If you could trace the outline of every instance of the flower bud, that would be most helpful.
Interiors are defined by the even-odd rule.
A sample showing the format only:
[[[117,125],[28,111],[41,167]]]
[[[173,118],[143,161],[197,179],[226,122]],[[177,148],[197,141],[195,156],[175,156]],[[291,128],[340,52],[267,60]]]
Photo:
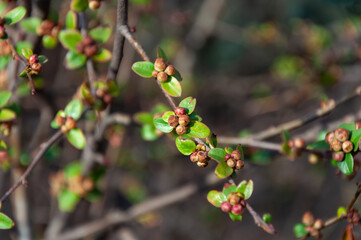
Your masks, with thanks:
[[[303,139],[301,138],[298,138],[294,139],[294,147],[300,149],[305,147],[305,143]]]
[[[113,100],[113,96],[109,94],[105,94],[104,99],[103,97],[103,101],[107,104],[110,104]]]
[[[152,75],[153,77],[157,78],[158,72],[159,71],[153,70]]]
[[[197,152],[193,152],[190,157],[190,160],[193,162],[197,162],[198,160]]]
[[[38,55],[36,54],[32,54],[29,58],[28,62],[29,60],[29,64],[38,63],[39,59],[38,60]]]
[[[225,202],[222,202],[221,206],[221,210],[224,212],[231,212],[232,207],[230,203],[227,201],[223,201]]]
[[[346,153],[348,153],[352,151],[353,149],[353,145],[351,141],[348,140],[342,143],[342,150]]]
[[[180,115],[185,115],[186,113],[186,109],[181,107],[177,107],[174,112],[175,112],[175,114],[179,116]]]
[[[64,125],[62,125],[61,127],[61,131],[62,133],[66,133],[70,130]]]
[[[89,46],[97,43],[95,41],[91,36],[87,35],[86,35],[82,37],[82,42],[84,45],[85,46]]]
[[[306,211],[308,212],[305,212],[302,218],[302,223],[308,226],[313,224],[315,220],[314,221],[314,217],[313,215],[310,211]]]
[[[347,130],[343,128],[339,128],[335,130],[335,138],[338,140],[342,142],[348,140],[349,138],[349,134],[348,130]]]
[[[41,73],[42,68],[42,64],[38,63],[35,63],[31,64],[31,69],[34,74],[39,74],[40,71]]]
[[[335,137],[335,135],[333,131],[332,131],[328,133],[327,133],[325,137],[325,140],[329,145],[331,142]]]
[[[164,72],[159,72],[157,75],[157,80],[161,82],[166,82],[168,79],[168,75]]]
[[[232,168],[235,167],[236,163],[234,159],[233,158],[229,158],[231,159],[228,159],[226,163],[227,163],[228,166]]]
[[[74,129],[76,125],[76,121],[72,118],[68,116],[66,119],[65,126],[66,126],[68,130]]]
[[[104,89],[99,88],[99,89],[96,90],[96,96],[101,99],[102,98],[104,97],[105,93]]]
[[[355,121],[355,128],[356,130],[361,129],[361,121],[357,121],[356,123]]]
[[[170,115],[168,119],[168,124],[173,127],[176,127],[178,124],[178,120],[179,120],[178,116],[172,115]]]
[[[176,68],[175,70],[174,66],[170,65],[166,67],[165,72],[167,75],[171,76],[175,74],[176,74]]]
[[[84,51],[85,56],[87,57],[91,57],[95,55],[98,51],[98,47],[95,43],[94,45],[85,46]]]
[[[236,169],[240,170],[241,169],[244,167],[244,162],[241,160],[237,160],[236,165]]]
[[[208,165],[208,162],[200,163],[202,162],[197,162],[197,166],[200,167],[204,168],[205,167]]]
[[[245,208],[240,205],[235,205],[234,207],[233,205],[231,212],[236,215],[241,215],[243,213],[244,209]]]
[[[230,159],[231,157],[231,155],[230,154],[226,154],[225,159],[226,160]]]
[[[176,132],[179,136],[180,135],[187,133],[187,128],[184,126],[178,125],[176,128]]]
[[[333,139],[330,143],[330,145],[333,151],[340,151],[342,148],[342,143],[336,139]]]
[[[332,153],[332,157],[334,160],[339,162],[343,160],[344,158],[344,152],[340,151],[336,152],[334,152]]]
[[[100,6],[100,2],[96,0],[92,0],[94,1],[90,1],[89,4],[89,8],[93,10],[95,10],[99,8]]]
[[[229,197],[227,198],[229,198],[229,202],[231,205],[235,205],[239,204],[241,199],[237,194],[233,193],[231,193]]]
[[[235,150],[231,153],[231,157],[235,159],[236,160],[240,160],[242,158],[242,154],[239,150]]]
[[[166,68],[166,64],[163,58],[157,58],[154,64],[155,71],[156,69],[159,72],[164,71]]]
[[[207,157],[208,157],[206,152],[204,151],[198,151],[197,155],[198,159],[198,161],[203,163],[207,161]]]
[[[65,121],[65,118],[61,116],[57,115],[54,120],[57,125],[60,126],[64,125]]]
[[[85,46],[83,42],[80,42],[76,44],[76,52],[81,54],[84,53]]]
[[[179,117],[179,121],[178,121],[180,125],[185,126],[186,126],[190,123],[190,119],[188,115],[180,115]]]
[[[314,222],[313,227],[314,229],[319,230],[324,226],[324,224],[322,220],[323,219],[318,219]]]

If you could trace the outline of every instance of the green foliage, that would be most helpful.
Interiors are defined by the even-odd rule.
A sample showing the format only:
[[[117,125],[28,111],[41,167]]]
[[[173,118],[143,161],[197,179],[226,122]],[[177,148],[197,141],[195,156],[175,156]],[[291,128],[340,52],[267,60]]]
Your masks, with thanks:
[[[234,168],[229,167],[225,161],[221,162],[217,165],[217,166],[215,170],[215,173],[217,177],[221,179],[231,176],[234,170],[232,169]]]
[[[249,199],[253,192],[253,185],[254,185],[252,180],[246,181],[245,180],[243,181],[237,186],[237,190],[236,191],[243,194],[244,198],[245,199]]]
[[[185,108],[188,115],[192,114],[195,108],[196,104],[196,99],[191,97],[188,97],[184,99],[179,103],[179,106]]]
[[[166,122],[168,122],[168,120],[171,115],[175,115],[176,114],[172,111],[168,111],[166,112],[162,115],[162,119]]]
[[[157,58],[163,58],[163,59],[166,63],[168,60],[165,53],[162,48],[158,47],[157,48]],[[137,1],[141,1],[145,2],[143,1],[149,2],[149,0],[139,0]]]
[[[170,96],[176,97],[180,97],[182,93],[182,88],[180,83],[174,76],[170,76],[166,82],[161,82],[161,86],[165,92],[166,91]]]
[[[11,59],[10,56],[7,56],[4,55],[0,56],[0,70],[4,69],[6,66],[7,68],[7,66]]]
[[[41,24],[42,20],[40,18],[34,17],[30,17],[28,18],[27,18],[22,21],[21,21],[20,25],[24,31],[25,29],[25,31],[33,34],[37,34],[37,27]]]
[[[0,109],[0,122],[6,122],[14,120],[16,117],[16,116],[15,112],[9,109]]]
[[[33,55],[33,52],[30,48],[26,47],[22,49],[21,52],[23,56],[27,59],[29,59],[30,56]]]
[[[229,217],[230,217],[232,221],[241,221],[242,219],[242,215],[236,215],[232,213],[229,213]]]
[[[181,153],[185,155],[189,155],[193,153],[195,151],[196,147],[196,145],[194,141],[189,139],[184,139],[180,137],[177,137],[176,141],[176,145],[178,149]]]
[[[220,148],[215,148],[211,149],[208,153],[208,156],[219,162],[225,161],[225,157],[227,153],[226,152],[224,149]]]
[[[189,125],[188,124],[188,128],[189,126],[187,134],[192,137],[205,138],[209,136],[210,135],[210,131],[208,127],[204,124],[202,122],[196,121],[191,121]]]
[[[156,128],[165,133],[170,133],[174,128],[167,124],[169,123],[165,122],[162,118],[158,118],[154,120],[154,124]]]
[[[222,202],[227,201],[227,196],[222,192],[217,191],[215,190],[211,190],[207,195],[207,199],[212,205],[216,207],[220,207],[222,203]]]
[[[299,223],[295,225],[293,230],[296,237],[299,238],[307,235],[309,233],[306,230],[306,226],[304,224],[300,223]]]
[[[137,74],[145,78],[150,78],[152,77],[152,73],[154,70],[154,64],[150,62],[142,61],[144,62],[135,62],[132,66],[132,70]]]
[[[71,5],[71,9],[77,12],[81,12],[85,11],[88,7],[88,0],[72,0]]]
[[[74,51],[68,51],[65,58],[66,67],[69,69],[76,69],[82,67],[86,62],[86,58],[85,56]]]
[[[143,139],[147,141],[151,141],[156,140],[159,136],[156,131],[156,129],[154,125],[153,126],[153,122],[152,124],[146,124],[141,127],[141,135]]]
[[[64,113],[65,111],[66,116],[69,116],[75,120],[77,120],[81,117],[83,109],[83,104],[78,100],[71,100],[73,101],[69,102],[65,108]]]
[[[97,27],[89,31],[89,35],[96,41],[99,43],[103,43],[107,42],[111,35],[111,28],[109,27],[105,27],[99,26],[101,27]]]
[[[263,214],[262,218],[265,223],[271,223],[272,219],[272,218],[271,214],[267,213],[265,214]]]
[[[71,192],[67,189],[64,189],[58,196],[59,209],[62,211],[67,212],[72,212],[75,208],[81,197],[76,194]]]
[[[13,221],[7,216],[4,214],[0,212],[0,229],[10,229],[15,225]]]
[[[64,175],[66,179],[69,179],[73,177],[78,176],[82,174],[83,168],[80,162],[73,162],[69,164],[64,168]]]
[[[330,145],[323,140],[322,140],[315,142],[308,145],[307,148],[308,149],[330,149]]]
[[[66,16],[65,25],[67,29],[76,29],[77,25],[77,17],[76,13],[70,10],[70,12],[69,10]]]
[[[112,57],[112,53],[108,50],[103,48],[101,48],[96,54],[91,57],[94,61],[99,62],[106,62],[110,61]]]
[[[340,171],[346,175],[351,175],[353,172],[354,165],[354,161],[353,157],[351,153],[346,153],[345,155],[345,159],[343,161],[339,162],[337,162],[337,166],[340,170]]]
[[[13,94],[9,91],[3,91],[1,92],[0,93],[0,108],[4,107],[8,102],[10,99],[12,95]]]
[[[350,141],[352,142],[354,147],[353,151],[357,151],[359,147],[359,142],[361,138],[361,129],[357,129],[359,130],[354,130],[351,132],[351,136]]]
[[[46,35],[44,37],[43,35],[42,42],[44,47],[50,49],[54,48],[54,46],[55,48],[58,42],[58,39],[54,37]]]
[[[153,115],[147,112],[138,112],[140,113],[136,113],[134,116],[135,121],[136,121],[141,124],[153,124]]]
[[[18,22],[24,17],[26,13],[26,9],[23,7],[16,7],[7,13],[4,17],[6,24],[10,25],[14,24]]]
[[[77,43],[81,42],[82,38],[80,32],[74,29],[68,29],[60,31],[59,36],[59,40],[64,47],[65,48],[74,51]]]
[[[22,42],[17,42],[16,47],[15,45],[16,50],[19,55],[22,55],[22,49],[24,48],[28,48],[33,49],[33,45],[30,42],[26,41],[20,41]]]
[[[75,147],[79,149],[83,149],[85,146],[86,142],[85,137],[82,131],[83,130],[81,130],[77,128],[73,128],[75,129],[71,129],[66,135],[70,143]]]

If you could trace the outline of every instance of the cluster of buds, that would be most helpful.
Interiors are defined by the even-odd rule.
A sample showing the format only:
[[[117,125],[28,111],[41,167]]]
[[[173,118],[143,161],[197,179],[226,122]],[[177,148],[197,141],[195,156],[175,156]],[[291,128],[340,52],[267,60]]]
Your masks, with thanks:
[[[64,172],[60,171],[50,177],[51,191],[52,196],[57,196],[62,190],[67,188],[70,192],[74,193],[80,196],[84,196],[88,193],[93,190],[95,185],[93,180],[87,177],[82,177],[84,176],[78,175],[74,176],[68,179],[65,178]]]
[[[325,141],[330,145],[332,151],[334,151],[332,155],[333,159],[336,161],[340,161],[344,160],[345,153],[348,153],[352,151],[354,146],[353,147],[353,143],[349,140],[350,136],[349,131],[343,128],[339,128],[334,131],[329,132],[325,137]]]
[[[88,35],[84,36],[83,35],[82,41],[76,44],[76,51],[81,54],[84,54],[87,58],[91,57],[97,53],[99,49],[97,43],[93,38]]]
[[[174,66],[166,63],[163,58],[157,58],[154,64],[154,66],[155,70],[152,72],[152,76],[156,78],[157,80],[161,82],[166,82],[170,76],[176,75],[177,71]]]
[[[357,225],[360,223],[361,219],[358,211],[356,211],[358,210],[353,208],[351,209],[347,212],[347,222],[356,226]]]
[[[207,166],[209,161],[208,152],[207,154],[206,148],[203,144],[199,144],[196,146],[196,150],[191,154],[190,158],[192,162],[196,162],[198,167],[203,167],[203,168]]]
[[[27,71],[31,74],[38,74],[40,73],[42,69],[42,65],[39,61],[39,58],[37,54],[33,54],[29,57],[28,61],[28,65],[29,67],[25,70]]]
[[[95,10],[99,8],[101,4],[101,1],[103,0],[88,0],[89,4],[89,8]]]
[[[0,56],[9,56],[11,53],[11,48],[8,42],[6,41],[0,41]]]
[[[174,112],[176,114],[174,115],[169,116],[168,120],[168,124],[173,127],[175,128],[177,134],[180,135],[187,133],[187,127],[190,122],[190,118],[188,114],[186,113],[186,109],[181,107],[177,107]]]
[[[319,239],[321,239],[322,235],[321,236],[320,230],[324,227],[324,223],[322,219],[315,219],[312,213],[308,211],[309,212],[304,213],[303,217],[302,218],[302,222],[306,227],[306,231],[309,232],[310,235]]]
[[[7,34],[6,31],[5,26],[4,26],[6,22],[5,19],[0,17],[0,40],[5,39],[7,38]]]
[[[36,31],[39,36],[50,36],[56,38],[57,38],[59,32],[61,27],[60,25],[50,20],[43,20],[40,25],[36,28]]]
[[[64,117],[57,115],[54,120],[57,125],[61,127],[61,131],[64,133],[66,133],[71,130],[75,128],[76,126],[76,121],[72,118],[70,116]]]
[[[225,159],[228,166],[229,167],[239,170],[243,168],[244,167],[244,163],[242,159],[242,155],[241,151],[237,150],[235,150],[230,154],[226,154]]]
[[[86,104],[90,106],[94,106],[98,110],[104,110],[113,100],[114,96],[110,93],[109,86],[106,82],[100,81],[98,81],[94,83],[95,89],[95,98],[91,93],[90,95],[91,90],[88,82],[84,83],[82,86],[82,98],[85,102]]]
[[[244,197],[241,193],[231,192],[227,197],[227,201],[222,202],[221,207],[221,209],[223,212],[232,213],[236,215],[241,215],[243,212],[246,206],[246,201],[245,203]]]
[[[290,159],[292,160],[296,157],[302,156],[301,155],[303,150],[305,146],[305,143],[303,139],[301,138],[297,138],[293,139],[290,139],[287,143],[288,147],[290,147],[291,151]]]

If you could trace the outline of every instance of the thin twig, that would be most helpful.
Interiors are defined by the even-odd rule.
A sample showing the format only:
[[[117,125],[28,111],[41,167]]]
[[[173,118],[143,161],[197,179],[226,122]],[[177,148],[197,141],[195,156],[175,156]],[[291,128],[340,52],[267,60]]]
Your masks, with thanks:
[[[240,144],[244,146],[255,147],[263,149],[278,151],[281,151],[282,146],[280,145],[282,144],[268,142],[264,141],[257,140],[246,138],[229,137],[221,136],[217,136],[217,141],[218,143],[227,144]]]
[[[247,202],[246,207],[247,209],[252,216],[257,226],[261,227],[262,229],[268,233],[273,234],[277,233],[276,232],[276,231],[272,225],[268,224],[267,223],[263,221],[262,217],[260,217],[258,213],[254,211],[252,207]]]

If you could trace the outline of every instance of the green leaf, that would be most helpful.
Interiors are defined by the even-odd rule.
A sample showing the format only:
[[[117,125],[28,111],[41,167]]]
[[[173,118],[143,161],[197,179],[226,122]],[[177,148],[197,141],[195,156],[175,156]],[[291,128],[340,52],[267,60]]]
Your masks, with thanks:
[[[80,32],[74,29],[68,29],[60,31],[59,36],[59,40],[65,48],[71,50],[75,50],[76,46],[77,43],[81,42],[82,38]]]
[[[88,0],[72,0],[71,5],[71,9],[77,12],[81,12],[85,11],[88,7]]]
[[[1,92],[0,93],[0,108],[4,107],[8,102],[10,99],[12,95],[13,94],[9,91],[3,91]]]
[[[170,80],[169,80],[165,82],[161,82],[161,85],[163,89],[164,90],[171,96],[176,97],[180,97],[182,93],[182,88],[180,82],[173,76],[169,76]]]
[[[225,162],[220,162],[217,166],[215,170],[215,173],[218,178],[222,179],[231,176],[233,172],[233,168],[228,167],[227,163],[224,161]]]
[[[0,112],[0,122],[7,122],[15,119],[16,117],[16,113],[13,111],[9,109],[1,109]]]
[[[223,188],[223,194],[228,197],[229,194],[233,192],[236,192],[237,188],[236,185],[233,184],[228,187],[226,188]]]
[[[154,124],[156,128],[165,133],[170,133],[173,129],[173,127],[172,127],[166,122],[161,118],[158,118],[154,120]]]
[[[229,154],[232,154],[233,150],[231,147],[225,147],[225,151]]]
[[[38,57],[39,63],[43,64],[47,62],[48,61],[47,57],[43,55],[39,55]]]
[[[2,15],[5,10],[7,6],[7,3],[5,1],[1,1],[0,4],[0,14]]]
[[[83,171],[83,168],[80,162],[73,162],[71,163],[66,165],[66,167],[64,169],[64,174],[66,179],[68,180],[73,177],[81,175]]]
[[[163,59],[166,63],[168,61],[165,53],[162,48],[161,49],[158,45],[157,50],[157,58],[163,58]]]
[[[156,129],[153,124],[153,123],[151,124],[146,124],[142,126],[141,131],[141,135],[143,139],[147,141],[151,141],[155,140],[160,136],[156,133]]]
[[[346,216],[347,216],[347,211],[345,207],[339,207],[337,211],[337,217],[340,218]]]
[[[209,145],[211,149],[212,148],[216,148],[217,146],[217,138],[215,134],[210,135],[209,137],[207,137],[206,141],[207,139],[207,145]]]
[[[110,61],[112,57],[112,53],[108,50],[103,48],[101,48],[96,54],[92,56],[92,59],[97,62],[106,62]]]
[[[4,17],[6,24],[10,25],[14,24],[18,22],[24,17],[26,13],[26,9],[23,7],[16,7],[7,13]]]
[[[225,157],[227,153],[226,152],[224,149],[220,148],[215,148],[211,149],[208,153],[208,156],[219,162],[225,161]]]
[[[23,47],[21,51],[23,56],[27,59],[29,59],[30,56],[33,55],[33,51],[28,47],[25,47],[24,49]]]
[[[169,107],[163,104],[157,104],[152,110],[152,112],[153,114],[160,113],[164,112],[169,110]]]
[[[229,213],[229,217],[230,217],[232,221],[241,221],[242,219],[242,215],[236,215],[232,213]]]
[[[188,126],[188,132],[187,134],[192,137],[205,138],[209,136],[210,135],[210,131],[208,127],[204,124],[200,122],[196,121],[191,121],[189,125]]]
[[[352,150],[357,151],[359,146],[359,142],[361,138],[361,129],[357,129],[359,130],[355,130],[351,132],[351,137],[350,141],[353,143],[354,147],[354,149]]]
[[[176,114],[172,111],[168,111],[166,112],[162,115],[162,119],[166,122],[168,122],[168,120],[171,115],[175,115]]]
[[[83,109],[83,104],[78,100],[72,100],[72,101],[68,103],[64,111],[66,115],[71,117],[75,120],[77,120],[81,117]]]
[[[308,145],[307,148],[308,149],[330,149],[330,145],[323,140],[322,140],[315,142]]]
[[[55,46],[56,48],[56,46],[58,42],[57,38],[47,35],[45,35],[44,37],[43,35],[42,42],[44,47],[49,49],[53,49]]]
[[[81,197],[76,194],[71,192],[67,189],[66,189],[62,191],[61,192],[58,196],[59,208],[61,211],[68,212],[72,212],[75,208]]]
[[[253,185],[254,185],[252,180],[249,180],[248,182],[244,180],[244,181],[241,182],[237,187],[237,192],[242,193],[244,195],[244,199],[247,200],[252,195],[253,191]]]
[[[86,62],[86,58],[84,55],[76,53],[75,51],[68,51],[65,58],[66,67],[69,69],[75,69],[83,66]]]
[[[337,162],[337,166],[341,171],[343,173],[346,175],[349,175],[353,173],[354,161],[353,157],[351,153],[346,153],[345,155],[345,159],[342,161],[341,162]]]
[[[18,42],[16,43],[16,47],[15,47],[18,54],[21,55],[22,55],[22,49],[24,48],[28,48],[32,49],[33,47],[33,46],[30,42],[26,41],[21,41],[23,42]]]
[[[176,141],[176,145],[179,151],[184,155],[189,155],[193,153],[196,148],[196,145],[194,141],[189,139],[183,139],[179,137],[177,137]]]
[[[150,62],[144,61],[140,62],[135,62],[132,66],[132,70],[137,74],[145,78],[150,78],[152,77],[152,73],[154,70],[154,64]]]
[[[194,112],[193,113],[189,115],[191,122],[192,120],[195,121],[202,121],[202,118]]]
[[[300,223],[299,223],[295,225],[293,229],[295,236],[298,238],[306,236],[309,233],[306,230],[306,226],[304,224]]]
[[[29,33],[36,34],[37,34],[37,27],[41,24],[42,20],[40,18],[34,17],[30,17],[28,18],[27,18],[22,21],[21,21],[20,25],[22,28],[24,30]]]
[[[9,57],[11,56],[7,56],[4,55],[0,56],[0,70],[5,69],[3,68],[7,67],[8,63],[9,63],[11,58]]]
[[[99,26],[101,27],[97,27],[89,31],[89,34],[93,39],[99,43],[103,43],[107,42],[111,35],[111,28],[109,27],[103,27]]]
[[[70,143],[74,146],[79,149],[83,149],[85,147],[86,141],[83,133],[82,130],[81,130],[77,128],[73,128],[75,129],[71,129],[68,133],[67,131],[67,137]]]
[[[15,225],[14,223],[9,217],[2,213],[0,213],[0,229],[10,229]]]
[[[153,125],[153,115],[147,112],[139,112],[134,115],[134,120],[140,124],[149,124]]]
[[[282,136],[283,142],[287,142],[286,143],[290,140],[291,137],[289,132],[285,130],[282,130]]]
[[[59,110],[56,115],[56,116],[60,116],[65,118],[66,116],[65,112],[63,110]],[[55,121],[56,120],[53,120],[50,125],[51,125],[52,128],[57,129],[60,127]]]
[[[193,113],[194,110],[196,105],[196,99],[192,97],[188,97],[184,99],[179,103],[179,106],[185,108],[186,110],[188,115]]]
[[[70,12],[69,10],[66,16],[65,25],[67,29],[76,29],[77,25],[77,17],[76,13],[70,10]]]
[[[0,140],[0,151],[8,150],[6,149],[8,148],[6,144],[3,140]]]
[[[207,195],[207,199],[212,205],[216,207],[220,207],[223,202],[227,201],[227,197],[221,192],[215,190],[211,190]]]
[[[337,127],[342,128],[343,128],[351,132],[352,131],[354,131],[356,129],[355,124],[356,123],[344,123],[342,124]]]

